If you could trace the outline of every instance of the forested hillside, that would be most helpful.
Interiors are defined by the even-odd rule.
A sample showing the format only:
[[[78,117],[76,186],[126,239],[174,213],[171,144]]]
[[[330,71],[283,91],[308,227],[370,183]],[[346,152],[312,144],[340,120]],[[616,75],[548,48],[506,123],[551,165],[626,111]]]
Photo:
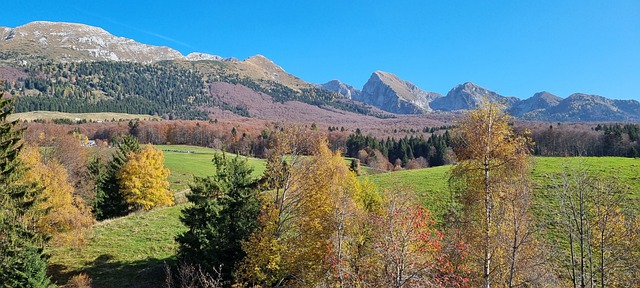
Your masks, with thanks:
[[[51,64],[41,64],[22,68],[28,76],[5,84],[5,90],[18,97],[15,106],[17,112],[43,110],[65,112],[113,112],[158,115],[181,118],[206,118],[205,114],[197,109],[197,105],[203,105],[209,102],[204,90],[204,84],[200,75],[192,71],[170,63],[161,63],[149,65],[123,62],[79,62],[81,63]]]
[[[220,82],[242,85],[252,90],[272,97],[274,102],[297,101],[320,107],[332,108],[380,118],[389,118],[394,116],[373,109],[368,105],[342,98],[339,94],[309,85],[295,89],[275,81],[243,76],[226,68],[223,62],[205,61],[191,67],[168,61],[146,64],[127,62],[97,61],[91,62],[34,64],[18,68],[5,68],[20,76],[4,83],[4,89],[19,99],[15,102],[16,112],[41,111],[52,111],[76,113],[112,112],[123,113],[157,115],[170,119],[207,119],[210,113],[206,112],[206,107],[216,107],[244,117],[252,117],[245,106],[230,104],[207,93],[206,86],[211,83]]]
[[[298,84],[292,85],[286,85],[274,79],[266,79],[258,77],[250,77],[245,75],[241,75],[243,69],[239,70],[230,63],[215,61],[199,61],[195,63],[190,63],[192,67],[203,73],[208,83],[221,82],[241,85],[251,89],[251,90],[271,96],[275,102],[299,101],[305,103],[317,106],[326,106],[335,108],[360,114],[373,116],[379,118],[390,118],[394,117],[392,114],[376,111],[369,105],[347,99],[338,93],[323,89],[309,84],[303,85]]]

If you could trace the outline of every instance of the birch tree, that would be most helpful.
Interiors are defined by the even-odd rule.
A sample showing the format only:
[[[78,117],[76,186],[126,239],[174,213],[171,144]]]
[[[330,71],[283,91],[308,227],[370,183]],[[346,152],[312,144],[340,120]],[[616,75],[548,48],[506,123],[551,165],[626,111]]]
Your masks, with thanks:
[[[463,185],[457,196],[462,206],[462,229],[467,237],[466,242],[472,244],[471,251],[480,251],[481,255],[475,254],[475,263],[480,264],[476,271],[484,287],[490,287],[494,279],[500,274],[505,273],[505,264],[508,253],[499,242],[500,235],[504,233],[504,215],[499,215],[505,211],[504,206],[511,193],[519,189],[511,189],[505,184],[515,177],[528,177],[526,173],[514,175],[519,171],[527,171],[530,159],[530,141],[527,137],[515,134],[510,125],[511,117],[505,113],[503,105],[485,99],[478,107],[465,113],[458,123],[458,127],[455,131],[454,144],[454,150],[459,162],[452,170],[452,178]],[[518,207],[518,209],[527,209],[527,207]],[[518,251],[512,251],[512,255]]]

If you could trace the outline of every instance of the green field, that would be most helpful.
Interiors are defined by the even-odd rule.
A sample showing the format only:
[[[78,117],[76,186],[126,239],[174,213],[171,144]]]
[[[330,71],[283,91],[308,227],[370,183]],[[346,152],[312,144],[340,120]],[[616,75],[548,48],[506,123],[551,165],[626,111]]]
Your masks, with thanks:
[[[559,173],[565,168],[569,171],[580,168],[584,168],[594,175],[599,175],[604,178],[616,178],[621,182],[630,186],[632,191],[636,194],[640,194],[640,159],[634,158],[612,157],[586,157],[580,158],[576,157],[572,158],[554,157],[536,157],[533,175],[534,182],[538,184],[538,189],[548,188],[551,182],[548,176]]]
[[[215,174],[215,167],[212,161],[214,154],[221,152],[215,149],[192,146],[176,145],[156,145],[157,149],[163,150],[165,158],[165,165],[171,172],[169,177],[170,189],[177,193],[177,200],[181,197],[180,193],[189,188],[188,184],[192,182],[194,176],[200,177],[211,176]],[[242,157],[247,159],[248,163],[254,170],[253,176],[259,177],[263,174],[265,167],[265,160],[248,157]],[[226,154],[230,157],[235,157],[235,154]]]
[[[185,204],[173,207],[155,210],[99,223],[94,226],[94,234],[88,246],[80,251],[63,248],[51,250],[51,271],[60,284],[65,283],[66,279],[81,272],[86,272],[93,280],[94,287],[160,287],[164,279],[162,267],[164,262],[175,265],[175,248],[174,237],[184,229],[179,220],[180,211]],[[450,166],[423,169],[399,171],[391,173],[369,175],[360,177],[369,179],[383,190],[402,188],[413,190],[425,205],[440,219],[449,200],[448,182]],[[550,183],[549,176],[561,172],[564,166],[573,167],[580,165],[604,177],[614,177],[631,186],[636,196],[640,194],[639,159],[607,157],[599,158],[536,158],[533,177],[539,191],[545,189]],[[206,148],[183,146],[162,146],[158,149],[174,151],[165,151],[165,166],[171,170],[172,176],[171,181],[173,189],[186,189],[193,176],[213,175],[214,171],[211,160],[216,150]],[[249,158],[249,163],[256,169],[255,174],[257,178],[264,170],[264,160]]]
[[[418,196],[422,204],[429,208],[436,216],[439,220],[446,209],[450,198],[448,184],[449,173],[451,166],[441,166],[439,167],[411,170],[406,170],[389,173],[375,174],[360,177],[369,179],[384,192],[384,190],[402,189],[406,189],[410,191],[414,191]]]
[[[616,157],[591,157],[577,158],[555,157],[536,157],[534,161],[533,178],[536,191],[536,200],[543,202],[548,200],[542,198],[542,192],[552,186],[552,178],[566,168],[568,170],[580,168],[586,169],[591,173],[606,178],[614,178],[631,187],[632,197],[640,197],[640,159]],[[423,169],[409,170],[366,176],[382,189],[406,188],[415,192],[420,198],[421,202],[433,212],[439,221],[445,210],[450,200],[448,184],[449,173],[451,166],[442,166]]]
[[[88,245],[80,250],[65,248],[54,249],[50,251],[50,271],[59,284],[63,284],[71,277],[81,272],[87,273],[92,279],[92,287],[162,287],[164,276],[164,262],[170,265],[175,264],[175,257],[176,245],[174,241],[174,236],[186,230],[179,220],[182,209],[186,204],[167,208],[157,209],[147,213],[136,214],[117,219],[104,221],[94,225],[93,235]]]

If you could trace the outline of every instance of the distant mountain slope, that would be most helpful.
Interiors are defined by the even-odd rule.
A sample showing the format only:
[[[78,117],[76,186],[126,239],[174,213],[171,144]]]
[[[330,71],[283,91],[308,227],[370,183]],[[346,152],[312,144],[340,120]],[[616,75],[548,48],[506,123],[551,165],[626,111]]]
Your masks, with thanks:
[[[40,21],[13,28],[5,28],[0,31],[0,46],[4,53],[11,52],[18,54],[20,59],[27,59],[31,55],[43,56],[57,61],[68,62],[105,60],[118,61],[126,61],[148,63],[163,60],[174,60],[183,58],[182,53],[170,48],[142,44],[130,39],[113,36],[101,28],[80,24],[56,22],[48,22]]]
[[[97,62],[63,63],[32,66],[21,71],[25,74],[8,84],[8,92],[18,98],[15,104],[16,112],[41,111],[53,111],[74,113],[89,112],[111,112],[156,115],[191,119],[196,118],[207,118],[197,107],[211,103],[204,90],[204,83],[200,74],[170,62],[165,62],[151,65],[132,62],[123,62],[103,61]]]
[[[592,95],[580,93],[575,93],[564,99],[554,106],[549,107],[538,113],[526,113],[522,115],[523,118],[533,120],[562,121],[636,121],[640,120],[640,102],[633,100],[613,100],[597,95]]]
[[[314,86],[290,74],[267,58],[261,55],[257,55],[242,61],[232,58],[223,58],[219,56],[196,52],[185,56],[172,48],[143,44],[130,39],[115,36],[100,28],[82,24],[56,22],[36,21],[14,28],[0,27],[0,60],[17,62],[17,64],[57,62],[104,61],[115,61],[149,63],[168,60],[177,61],[221,62],[226,71],[216,71],[228,74],[236,74],[242,77],[274,81],[295,89]],[[220,65],[211,64],[216,67]]]
[[[361,93],[352,99],[366,103],[392,113],[405,114],[420,114],[431,110],[429,106],[430,101],[441,96],[440,94],[431,92],[424,91],[408,81],[402,80],[390,73],[381,71],[375,71],[371,76],[363,88]]]
[[[232,107],[240,107],[246,110],[249,115],[254,118],[277,121],[311,122],[316,121],[320,123],[335,125],[345,125],[345,123],[356,123],[365,121],[369,122],[376,121],[382,121],[381,117],[372,117],[338,109],[332,106],[326,105],[318,106],[296,101],[292,101],[284,102],[274,101],[273,97],[262,92],[258,92],[240,84],[233,84],[221,82],[213,82],[208,85],[208,92],[214,100]],[[370,107],[372,114],[383,114]]]
[[[465,110],[473,108],[477,106],[484,97],[491,101],[496,101],[504,103],[509,107],[520,100],[514,97],[506,97],[469,82],[466,82],[455,87],[447,93],[446,97],[439,98],[432,101],[429,105],[435,110],[448,111]]]
[[[525,114],[533,115],[533,113],[539,113],[545,109],[558,105],[562,99],[562,98],[547,92],[543,91],[535,94],[531,97],[527,99],[514,103],[508,110],[509,113],[514,116],[519,117]]]

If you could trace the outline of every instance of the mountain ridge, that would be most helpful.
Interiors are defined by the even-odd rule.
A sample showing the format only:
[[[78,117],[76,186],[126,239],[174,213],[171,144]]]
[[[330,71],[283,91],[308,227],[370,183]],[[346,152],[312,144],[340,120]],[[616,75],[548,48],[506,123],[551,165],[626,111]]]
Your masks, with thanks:
[[[323,84],[309,83],[286,71],[271,60],[261,55],[255,55],[243,60],[196,52],[185,55],[169,47],[143,44],[124,37],[115,36],[101,28],[77,23],[36,21],[13,28],[0,26],[0,76],[14,82],[25,77],[21,72],[7,67],[20,67],[50,61],[63,63],[89,61],[101,61],[132,62],[148,64],[171,60],[187,69],[196,69],[206,82],[225,81],[229,83],[247,85],[256,91],[272,94],[274,101],[290,101],[300,99],[316,105],[323,103],[364,111],[369,108],[358,107],[358,101],[394,114],[429,114],[435,112],[454,112],[475,107],[483,98],[504,103],[511,114],[526,120],[565,121],[600,121],[608,119],[618,121],[640,121],[640,103],[635,100],[616,100],[584,93],[575,93],[564,99],[544,91],[525,99],[505,96],[470,82],[460,84],[453,88],[444,96],[435,92],[428,92],[408,81],[404,80],[389,72],[375,71],[361,90],[338,80],[333,80]]]

